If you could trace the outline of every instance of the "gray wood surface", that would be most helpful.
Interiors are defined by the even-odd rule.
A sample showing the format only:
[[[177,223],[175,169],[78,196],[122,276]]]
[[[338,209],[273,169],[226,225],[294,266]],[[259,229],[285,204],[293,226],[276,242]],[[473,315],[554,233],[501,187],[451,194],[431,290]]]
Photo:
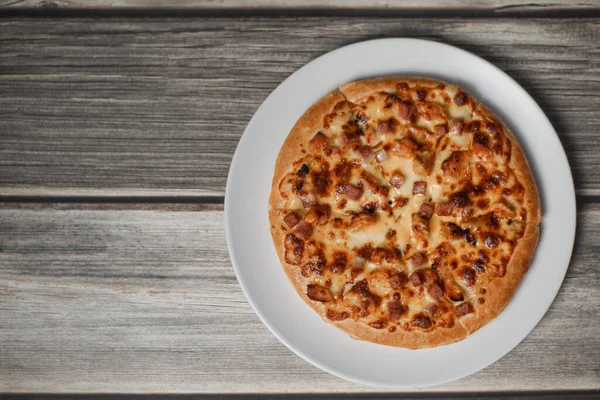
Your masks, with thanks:
[[[268,0],[123,0],[0,0],[0,6],[9,6],[13,8],[43,7],[78,8],[124,8],[145,9],[149,8],[178,9],[231,9],[242,8],[246,9],[267,8],[281,9],[286,8],[316,8],[359,9],[364,8],[394,10],[418,10],[422,11],[443,9],[450,10],[491,10],[497,12],[520,10],[524,11],[531,10],[537,11],[550,9],[554,10],[577,9],[584,10],[598,8],[600,4],[598,0],[575,1],[559,0],[546,0],[533,2],[520,0],[431,0],[425,1],[411,0]]]
[[[388,36],[425,38],[447,42],[478,54],[497,65],[524,86],[548,114],[568,152],[579,195],[600,196],[600,142],[596,136],[600,128],[600,78],[600,19],[430,19],[345,17],[341,18],[124,18],[20,18],[0,19],[0,194],[31,196],[39,195],[136,196],[223,196],[230,160],[244,127],[266,96],[286,77],[312,59],[338,47],[363,40]]]
[[[141,206],[129,205],[125,207],[77,204],[42,206],[38,204],[3,204],[0,210],[0,391],[57,392],[223,392],[372,392],[376,389],[348,383],[321,371],[299,358],[277,341],[252,311],[237,283],[227,253],[220,206]],[[467,378],[425,391],[504,391],[600,389],[600,288],[600,275],[597,270],[600,228],[600,204],[585,204],[580,208],[577,244],[567,276],[556,300],[543,320],[517,348],[493,365]]]

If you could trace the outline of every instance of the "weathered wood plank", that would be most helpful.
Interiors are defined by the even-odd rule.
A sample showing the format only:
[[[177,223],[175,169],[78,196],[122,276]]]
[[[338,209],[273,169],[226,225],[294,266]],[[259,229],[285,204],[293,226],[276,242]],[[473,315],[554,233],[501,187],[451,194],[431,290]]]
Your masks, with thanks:
[[[302,9],[311,8],[354,9],[417,10],[463,10],[467,9],[478,10],[488,10],[499,12],[511,10],[586,9],[598,8],[600,4],[599,0],[592,0],[573,2],[561,0],[548,0],[532,2],[515,0],[429,0],[425,2],[417,0],[400,1],[396,0],[329,0],[226,0],[179,0],[175,2],[168,0],[3,0],[0,4],[14,8],[44,7],[79,8],[122,8],[147,9],[151,8],[182,9],[192,8],[197,9],[230,9],[243,8],[247,9],[266,8],[273,8],[277,9],[294,8]]]
[[[0,391],[9,392],[203,392],[361,392],[375,389],[348,383],[324,373],[302,360],[278,342],[261,323],[250,308],[235,279],[226,250],[222,211],[203,212],[184,210],[169,212],[145,210],[81,210],[75,205],[59,205],[51,209],[11,208],[5,205],[0,212]],[[572,262],[560,293],[546,316],[523,343],[497,363],[470,377],[427,391],[487,391],[600,389],[600,337],[597,332],[600,321],[600,277],[595,268],[600,251],[600,204],[587,204],[580,209],[577,241]]]
[[[447,42],[479,54],[509,73],[532,94],[549,116],[567,149],[579,194],[600,195],[600,141],[596,140],[600,125],[600,82],[599,19],[438,19],[318,18],[270,18],[208,19],[183,18],[37,19],[20,18],[0,20],[0,195],[197,195],[222,196],[232,154],[245,126],[264,98],[289,74],[321,54],[350,43],[385,36],[419,37]]]

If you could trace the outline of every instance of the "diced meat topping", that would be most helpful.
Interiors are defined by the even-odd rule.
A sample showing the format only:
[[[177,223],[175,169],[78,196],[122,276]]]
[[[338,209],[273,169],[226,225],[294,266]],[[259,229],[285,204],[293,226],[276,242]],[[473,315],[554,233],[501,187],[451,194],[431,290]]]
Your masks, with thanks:
[[[356,149],[356,151],[366,162],[370,161],[374,159],[375,155],[371,147],[369,146],[361,146]]]
[[[408,278],[404,272],[399,272],[391,275],[389,279],[390,283],[392,289],[400,289],[405,287],[408,282]]]
[[[334,300],[333,296],[328,288],[323,287],[312,284],[307,285],[307,296],[312,300],[322,302],[328,302]]]
[[[318,154],[322,153],[323,154],[329,154],[331,151],[329,145],[329,140],[323,133],[319,132],[309,141],[309,148],[313,153]]]
[[[433,299],[437,301],[444,295],[443,290],[436,284],[434,284],[429,287],[428,292],[432,299]]]
[[[420,208],[418,214],[425,219],[429,219],[432,217],[434,210],[434,206],[429,203],[423,203]]]
[[[377,128],[377,132],[383,134],[393,133],[398,122],[394,119],[392,118],[385,121],[382,121],[378,123]]]
[[[422,285],[422,282],[417,272],[414,272],[414,273],[409,276],[411,277],[409,277],[413,285],[413,286],[417,287]]]
[[[437,214],[440,216],[448,216],[452,214],[453,208],[453,204],[448,202],[442,202],[437,204]]]
[[[425,195],[426,189],[426,182],[421,181],[417,181],[413,183],[413,195]]]
[[[448,125],[446,124],[438,124],[440,125],[436,125],[433,130],[435,136],[437,137],[441,137],[447,134],[448,132]]]
[[[296,226],[295,233],[297,237],[303,240],[308,240],[312,234],[313,230],[313,226],[303,221]]]
[[[391,178],[390,179],[390,185],[396,188],[398,188],[404,183],[405,179],[404,175],[398,170],[395,170],[392,174]]]
[[[298,216],[295,212],[290,212],[284,217],[284,221],[288,226],[288,227],[292,228],[297,225],[300,221],[299,217]]]
[[[455,311],[457,316],[460,317],[474,312],[474,310],[473,306],[469,303],[465,302],[455,307]]]
[[[414,254],[411,258],[411,264],[416,267],[417,266],[421,265],[425,262],[427,258],[426,254],[425,254],[421,252]]]
[[[345,184],[343,185],[338,185],[336,189],[337,193],[341,194],[348,198],[352,200],[359,200],[363,193],[363,189],[355,186],[351,184]]]

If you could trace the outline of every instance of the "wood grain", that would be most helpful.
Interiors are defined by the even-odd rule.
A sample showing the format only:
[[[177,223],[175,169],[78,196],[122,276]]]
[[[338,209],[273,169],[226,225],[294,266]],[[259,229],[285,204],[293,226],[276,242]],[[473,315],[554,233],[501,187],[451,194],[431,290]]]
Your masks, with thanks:
[[[447,42],[478,54],[505,70],[531,93],[551,119],[567,151],[580,195],[600,196],[600,143],[596,138],[600,127],[600,82],[599,19],[428,19],[348,17],[338,18],[140,18],[78,18],[50,19],[13,18],[0,21],[0,195],[54,196],[223,196],[231,156],[246,124],[266,96],[286,77],[313,58],[344,45],[378,37],[418,37]]]
[[[598,8],[600,4],[599,0],[592,0],[573,2],[561,0],[547,0],[534,2],[513,0],[464,0],[429,0],[425,2],[417,0],[352,0],[348,1],[340,0],[212,0],[179,0],[175,2],[171,0],[1,0],[0,6],[9,6],[13,8],[43,7],[62,8],[121,8],[146,9],[150,8],[173,9],[240,9],[273,8],[277,9],[290,8],[304,9],[309,8],[355,9],[416,10],[423,10],[427,11],[443,9],[448,10],[491,10],[497,12],[513,10],[584,9]]]
[[[59,204],[49,208],[11,207],[5,204],[0,211],[0,392],[109,392],[132,393],[172,392],[225,393],[258,392],[371,392],[375,389],[348,383],[321,371],[299,358],[277,341],[251,310],[235,279],[226,250],[222,212],[214,209],[172,212],[149,210],[84,210]],[[465,379],[439,387],[429,388],[428,392],[600,389],[600,303],[600,276],[596,270],[600,231],[600,204],[587,204],[580,208],[578,238],[570,268],[557,298],[544,319],[520,345],[497,363]]]

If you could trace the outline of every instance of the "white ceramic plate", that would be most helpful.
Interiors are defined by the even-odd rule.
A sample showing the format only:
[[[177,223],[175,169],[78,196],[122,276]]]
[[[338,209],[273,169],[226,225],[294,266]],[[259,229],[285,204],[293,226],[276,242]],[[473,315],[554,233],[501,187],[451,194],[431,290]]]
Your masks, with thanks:
[[[225,219],[228,247],[237,278],[251,305],[268,328],[286,345],[298,355],[322,369],[341,378],[364,384],[401,389],[429,386],[455,380],[473,373],[491,364],[506,354],[525,338],[547,311],[560,287],[568,266],[574,241],[576,209],[573,182],[567,159],[556,133],[541,109],[525,91],[505,73],[479,57],[454,47],[436,42],[399,38],[361,42],[325,54],[296,71],[271,93],[258,110],[248,125],[235,152],[228,179],[225,200]],[[296,293],[280,264],[270,236],[267,210],[274,165],[281,145],[295,123],[305,110],[325,94],[346,82],[385,75],[414,75],[438,78],[461,86],[500,116],[513,132],[524,148],[539,186],[543,209],[542,235],[532,264],[515,295],[506,308],[497,318],[461,342],[430,349],[408,350],[354,340],[332,325],[323,321]]]

